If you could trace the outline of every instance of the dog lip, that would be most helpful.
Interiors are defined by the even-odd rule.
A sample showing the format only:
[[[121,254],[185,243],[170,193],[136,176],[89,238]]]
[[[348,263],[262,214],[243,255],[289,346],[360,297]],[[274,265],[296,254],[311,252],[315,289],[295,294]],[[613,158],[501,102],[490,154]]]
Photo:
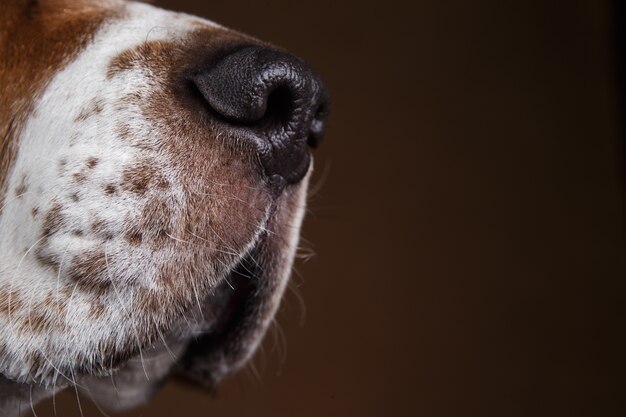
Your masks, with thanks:
[[[255,324],[256,304],[263,301],[258,298],[262,268],[253,258],[253,254],[259,249],[257,244],[230,272],[224,280],[204,301],[203,310],[208,311],[209,317],[205,313],[205,319],[212,320],[208,323],[207,330],[190,343],[179,365],[179,376],[183,381],[199,383],[208,389],[214,389],[223,377],[235,370],[241,363],[241,358],[248,349],[248,332]]]
[[[221,284],[217,287],[213,294],[209,295],[206,301],[212,304],[214,311],[214,321],[211,326],[209,333],[211,337],[218,338],[222,337],[232,328],[236,327],[243,317],[243,309],[250,294],[254,290],[256,276],[246,265],[250,260],[246,257],[239,262],[231,271]]]
[[[285,178],[277,174],[274,174],[268,178],[268,184],[274,198],[278,198],[286,187],[287,186],[287,182]]]

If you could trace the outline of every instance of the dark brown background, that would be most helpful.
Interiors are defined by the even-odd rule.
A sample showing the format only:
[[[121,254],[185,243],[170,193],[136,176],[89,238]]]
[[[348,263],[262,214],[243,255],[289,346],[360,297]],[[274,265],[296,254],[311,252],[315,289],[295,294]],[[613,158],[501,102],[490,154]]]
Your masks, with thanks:
[[[224,383],[217,397],[173,384],[167,385],[150,406],[123,415],[132,416],[621,416],[626,414],[626,349],[622,310],[626,293],[623,156],[612,51],[610,5],[602,1],[396,1],[380,2],[325,0],[297,3],[290,1],[160,1],[162,6],[198,14],[285,47],[308,60],[323,74],[333,94],[333,113],[328,138],[316,155],[317,179],[322,188],[312,198],[304,234],[318,256],[299,265],[296,280],[306,306],[306,323],[300,324],[301,312],[297,298],[289,293],[280,320],[288,348],[284,362],[268,337],[265,361],[257,356],[258,380],[245,371]],[[62,417],[79,415],[74,396],[67,392],[58,399]],[[53,415],[49,401],[38,408],[40,417]],[[82,402],[86,416],[100,415],[94,407]]]

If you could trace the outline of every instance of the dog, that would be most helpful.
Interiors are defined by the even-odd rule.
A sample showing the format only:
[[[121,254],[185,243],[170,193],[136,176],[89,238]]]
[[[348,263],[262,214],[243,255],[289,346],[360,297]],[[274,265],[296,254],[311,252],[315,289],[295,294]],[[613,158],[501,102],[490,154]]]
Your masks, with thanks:
[[[125,410],[147,401],[164,380],[174,374],[210,388],[250,359],[274,317],[289,279],[306,205],[307,186],[312,169],[311,150],[323,139],[329,104],[327,89],[316,73],[303,61],[274,46],[197,17],[161,10],[151,5],[120,0],[2,0],[0,10],[0,415],[14,416],[62,389],[73,388],[114,410]]]

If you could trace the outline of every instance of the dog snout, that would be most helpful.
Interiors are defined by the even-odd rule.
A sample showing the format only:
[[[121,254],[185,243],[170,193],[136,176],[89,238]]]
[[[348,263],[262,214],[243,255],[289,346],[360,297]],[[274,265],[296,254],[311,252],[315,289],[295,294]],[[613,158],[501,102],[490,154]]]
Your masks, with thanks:
[[[211,66],[193,75],[191,81],[208,106],[208,111],[229,129],[242,133],[246,140],[252,142],[258,154],[266,176],[275,181],[277,177],[289,184],[298,183],[308,171],[310,160],[309,147],[315,148],[324,136],[329,100],[326,88],[318,75],[300,59],[283,51],[259,46],[248,46],[230,53]]]

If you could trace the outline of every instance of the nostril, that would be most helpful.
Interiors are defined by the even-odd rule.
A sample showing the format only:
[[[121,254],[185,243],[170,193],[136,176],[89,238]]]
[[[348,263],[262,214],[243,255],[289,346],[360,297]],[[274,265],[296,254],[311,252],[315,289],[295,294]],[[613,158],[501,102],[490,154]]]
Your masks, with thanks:
[[[281,122],[285,124],[292,122],[297,104],[306,100],[314,91],[308,83],[312,73],[303,63],[293,56],[271,49],[255,47],[247,47],[226,56],[211,67],[200,71],[191,77],[191,81],[204,100],[221,119],[235,125],[276,124],[267,122]]]
[[[261,121],[265,124],[271,127],[275,127],[277,125],[285,125],[291,119],[294,109],[295,97],[291,90],[288,86],[279,86],[270,92],[267,98],[266,109]]]
[[[317,148],[321,142],[323,138],[325,132],[326,126],[326,121],[328,114],[328,101],[324,100],[318,107],[314,114],[311,122],[310,131],[307,141],[307,144],[312,148]]]

